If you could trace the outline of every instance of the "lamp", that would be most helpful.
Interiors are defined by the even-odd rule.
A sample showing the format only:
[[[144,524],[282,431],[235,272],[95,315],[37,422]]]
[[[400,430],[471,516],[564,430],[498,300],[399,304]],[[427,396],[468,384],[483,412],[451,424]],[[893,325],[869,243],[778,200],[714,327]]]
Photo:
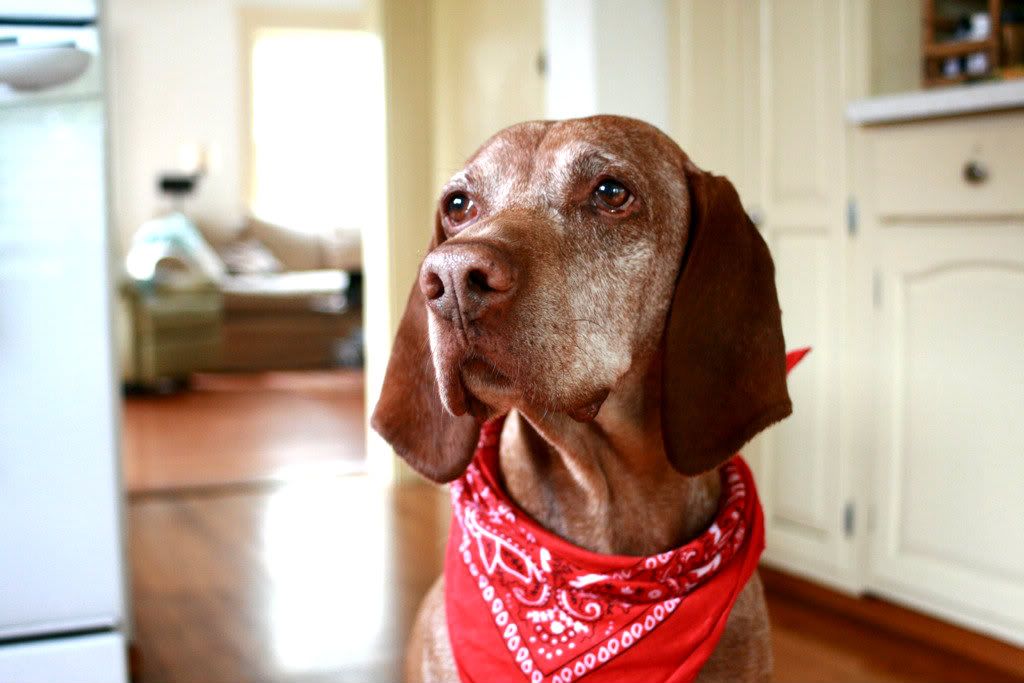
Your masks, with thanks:
[[[74,80],[84,73],[91,60],[91,54],[80,49],[72,42],[31,45],[23,45],[10,41],[1,41],[0,46],[0,84],[6,84],[17,91],[35,91],[57,86]]]

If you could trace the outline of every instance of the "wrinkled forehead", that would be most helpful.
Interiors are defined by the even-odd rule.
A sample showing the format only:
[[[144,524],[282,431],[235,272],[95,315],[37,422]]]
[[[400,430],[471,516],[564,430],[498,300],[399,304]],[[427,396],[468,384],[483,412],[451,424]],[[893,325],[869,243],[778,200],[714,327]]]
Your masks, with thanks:
[[[487,195],[494,201],[508,199],[512,194],[525,199],[534,195],[565,191],[575,184],[589,182],[605,174],[630,181],[643,192],[650,181],[665,177],[677,156],[669,153],[674,144],[653,127],[631,121],[577,119],[565,121],[524,123],[503,130],[486,142],[452,180],[455,184],[467,186],[477,193]]]

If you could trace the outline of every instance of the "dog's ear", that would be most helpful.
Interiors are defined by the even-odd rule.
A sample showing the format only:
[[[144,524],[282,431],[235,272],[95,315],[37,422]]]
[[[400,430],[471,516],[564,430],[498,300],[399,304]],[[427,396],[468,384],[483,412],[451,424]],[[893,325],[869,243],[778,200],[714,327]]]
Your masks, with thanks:
[[[418,285],[414,282],[393,346],[380,396],[371,419],[371,425],[415,471],[437,482],[447,482],[461,475],[469,464],[478,438],[480,423],[469,414],[457,417],[447,411],[440,400],[429,344],[426,301]],[[431,251],[444,239],[438,219],[430,245]]]
[[[786,386],[786,357],[775,285],[773,263],[765,242],[745,212],[734,187],[727,179],[703,172],[686,160],[684,166],[690,196],[688,237],[665,330],[661,405],[664,446],[673,466],[686,475],[707,471],[729,458],[760,431],[790,414],[791,405]]]

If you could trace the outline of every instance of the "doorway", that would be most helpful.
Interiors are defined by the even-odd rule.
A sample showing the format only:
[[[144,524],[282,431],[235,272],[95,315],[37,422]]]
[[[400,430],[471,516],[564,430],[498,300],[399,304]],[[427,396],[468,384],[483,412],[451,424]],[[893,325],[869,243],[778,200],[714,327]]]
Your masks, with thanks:
[[[358,474],[366,471],[363,364],[362,240],[381,220],[375,213],[384,201],[384,79],[381,41],[363,14],[241,6],[228,18],[184,8],[172,17],[168,8],[134,7],[115,13],[127,33],[143,38],[171,22],[191,25],[179,60],[168,54],[165,64],[132,52],[134,43],[121,46],[115,100],[128,100],[113,135],[117,176],[144,170],[131,150],[140,145],[164,154],[145,221],[121,226],[128,274],[119,291],[121,362],[125,392],[122,454],[125,485],[130,496],[238,486],[255,486],[312,476]],[[146,205],[140,185],[114,178],[115,192],[126,206]],[[218,131],[202,118],[212,110],[235,112]],[[236,44],[233,62],[225,67],[225,53],[221,44]]]

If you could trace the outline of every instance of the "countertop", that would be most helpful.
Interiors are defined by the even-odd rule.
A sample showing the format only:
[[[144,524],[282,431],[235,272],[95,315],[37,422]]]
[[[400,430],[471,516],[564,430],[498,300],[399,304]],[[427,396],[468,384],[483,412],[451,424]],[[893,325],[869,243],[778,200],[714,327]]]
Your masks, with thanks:
[[[969,85],[962,85],[867,98],[850,102],[846,108],[847,121],[861,125],[872,125],[1018,108],[1024,108],[1024,78],[1019,80]]]

